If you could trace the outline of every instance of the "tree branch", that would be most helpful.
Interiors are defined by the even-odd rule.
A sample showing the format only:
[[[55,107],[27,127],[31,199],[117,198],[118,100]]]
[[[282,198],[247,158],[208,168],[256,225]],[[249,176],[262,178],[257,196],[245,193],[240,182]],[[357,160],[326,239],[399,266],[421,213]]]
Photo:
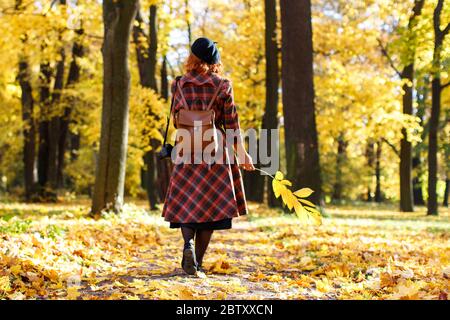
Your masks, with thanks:
[[[402,73],[396,68],[394,63],[392,59],[388,53],[386,49],[383,45],[382,41],[379,39],[377,39],[378,42],[382,53],[387,59],[389,63],[392,68],[401,79],[402,77]]]
[[[381,140],[387,144],[387,145],[391,147],[395,154],[399,157],[400,157],[400,153],[396,147],[386,139],[385,138],[381,138]]]
[[[450,81],[445,84],[441,85],[441,90],[442,90],[447,87],[450,86]]]
[[[449,33],[450,29],[450,23],[449,23],[442,32],[443,37],[444,37]]]

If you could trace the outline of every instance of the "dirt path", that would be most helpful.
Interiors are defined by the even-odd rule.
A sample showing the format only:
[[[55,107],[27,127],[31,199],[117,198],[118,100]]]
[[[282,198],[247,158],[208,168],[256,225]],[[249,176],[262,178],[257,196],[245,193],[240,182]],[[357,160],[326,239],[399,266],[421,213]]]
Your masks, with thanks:
[[[266,232],[248,222],[245,218],[234,220],[233,230],[215,231],[205,259],[206,277],[192,276],[186,275],[180,266],[182,242],[179,230],[170,230],[163,227],[159,235],[162,249],[150,244],[151,248],[136,255],[126,273],[113,274],[112,279],[101,281],[92,287],[85,281],[81,282],[80,298],[130,298],[130,295],[136,295],[140,298],[221,299],[261,299],[314,298],[305,292],[300,293],[297,286],[289,287],[279,283],[285,274],[296,279],[295,274],[299,274],[298,270],[278,270],[281,261],[290,261],[289,253],[271,245],[261,251],[261,245],[268,242],[270,235]]]

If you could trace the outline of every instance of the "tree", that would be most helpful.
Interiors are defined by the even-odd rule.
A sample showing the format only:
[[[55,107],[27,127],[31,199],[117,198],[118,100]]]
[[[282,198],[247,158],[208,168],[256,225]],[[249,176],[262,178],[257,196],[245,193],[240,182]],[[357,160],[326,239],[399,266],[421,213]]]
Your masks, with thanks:
[[[102,121],[99,156],[97,166],[94,193],[92,203],[92,214],[98,214],[104,209],[111,209],[115,212],[121,212],[123,200],[125,173],[125,166],[128,136],[128,123],[130,76],[128,64],[129,44],[131,29],[138,7],[139,1],[135,0],[123,1],[103,0],[104,39],[102,48],[103,64],[103,94]]]
[[[60,132],[58,144],[59,153],[58,154],[58,165],[57,174],[58,186],[63,186],[63,176],[65,152],[67,148],[69,136],[74,143],[71,143],[71,155],[75,156],[76,152],[73,148],[79,144],[80,137],[79,134],[72,134],[69,130],[69,125],[72,119],[71,120],[72,111],[76,102],[73,97],[71,97],[64,109],[64,113],[60,118]],[[76,31],[77,37],[72,46],[72,50],[71,54],[72,58],[69,68],[67,79],[66,87],[69,88],[73,87],[80,79],[81,68],[78,60],[83,57],[84,49],[81,40],[84,33],[84,30],[81,25]]]
[[[279,83],[278,46],[276,37],[277,35],[277,19],[276,0],[265,0],[265,45],[266,67],[266,73],[265,82],[266,86],[265,101],[265,110],[262,123],[262,129],[269,130],[274,129],[278,129],[278,117],[277,119],[279,94],[278,95]],[[276,206],[280,203],[276,199],[270,184],[270,179],[265,179],[263,183],[268,183],[268,202],[269,206]],[[270,135],[269,133],[267,142],[268,152],[270,154],[276,153],[278,151],[270,149],[271,144]]]
[[[346,157],[346,152],[347,144],[344,133],[345,132],[341,132],[338,137],[337,142],[338,142],[337,149],[337,153],[335,173],[335,181],[333,189],[332,198],[333,200],[338,201],[342,200],[343,193],[342,170],[342,166],[344,161]]]
[[[157,49],[158,49],[157,24],[156,20],[157,16],[157,5],[151,5],[149,9],[149,35],[147,36],[142,28],[143,20],[139,10],[136,16],[137,23],[133,29],[133,38],[136,46],[136,50],[140,80],[140,84],[144,87],[149,88],[158,93],[156,77]],[[150,208],[155,210],[158,200],[158,193],[156,181],[157,172],[156,163],[157,160],[155,150],[157,146],[157,141],[154,139],[150,139],[151,149],[145,153],[144,158],[145,168],[142,177],[144,181],[143,185],[146,189]],[[151,106],[148,106],[147,113],[152,114]]]
[[[406,59],[407,62],[400,75],[405,82],[403,86],[403,113],[409,115],[413,115],[413,93],[414,71],[415,49],[415,37],[413,28],[414,28],[416,18],[420,15],[424,4],[424,0],[415,0],[414,7],[408,23],[408,36],[411,37],[413,42],[411,46],[408,46],[408,53]],[[410,212],[414,211],[413,191],[412,180],[412,145],[408,138],[406,129],[403,127],[402,132],[403,137],[400,146],[400,210],[406,212]]]
[[[438,211],[437,192],[436,188],[437,182],[437,173],[438,165],[437,161],[438,143],[438,132],[441,102],[441,93],[443,88],[448,85],[441,85],[441,61],[442,47],[444,40],[450,29],[450,23],[448,23],[444,29],[441,29],[441,15],[444,3],[444,0],[438,0],[433,15],[434,43],[432,66],[432,103],[431,114],[429,122],[429,133],[428,137],[429,141],[428,150],[428,189],[427,212],[428,215],[438,215]]]
[[[51,193],[48,185],[49,179],[49,151],[50,139],[49,135],[50,133],[49,129],[50,123],[49,119],[50,117],[50,99],[51,95],[50,90],[50,86],[52,75],[52,70],[49,61],[43,61],[40,65],[40,72],[39,76],[40,84],[39,92],[40,92],[39,102],[40,106],[39,125],[39,140],[38,163],[38,181],[40,190],[39,191],[41,199],[55,200],[55,195]]]
[[[282,38],[282,94],[284,118],[287,172],[294,185],[300,185],[310,187],[315,191],[311,199],[315,204],[319,204],[321,199],[321,182],[317,131],[316,127],[314,97],[313,70],[313,52],[311,14],[311,0],[305,0],[292,1],[286,0],[281,0],[280,5],[281,10]]]
[[[19,70],[18,79],[21,89],[22,119],[24,123],[23,134],[24,143],[23,146],[24,180],[25,186],[25,198],[27,201],[31,200],[34,194],[35,184],[34,172],[35,170],[35,159],[36,147],[35,138],[36,134],[35,121],[33,117],[33,110],[34,102],[32,94],[32,89],[29,78],[30,76],[29,66],[26,58],[22,57],[19,63]]]
[[[402,111],[404,115],[413,116],[413,102],[414,68],[416,52],[416,32],[415,27],[417,23],[417,19],[421,14],[424,3],[424,0],[415,0],[413,9],[408,21],[405,33],[401,39],[401,59],[404,65],[402,72],[396,68],[392,59],[380,41],[380,45],[382,52],[387,58],[392,68],[403,82],[402,91],[403,89],[402,102]],[[399,154],[400,162],[400,210],[404,212],[413,212],[414,208],[412,174],[412,145],[406,129],[404,126],[402,129],[402,138],[400,142],[400,150]],[[400,33],[402,31],[400,27]]]

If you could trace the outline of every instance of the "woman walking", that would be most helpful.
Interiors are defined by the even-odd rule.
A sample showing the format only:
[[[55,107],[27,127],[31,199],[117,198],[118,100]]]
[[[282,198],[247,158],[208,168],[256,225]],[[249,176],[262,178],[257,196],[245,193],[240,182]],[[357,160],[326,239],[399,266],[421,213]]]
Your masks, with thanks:
[[[191,45],[191,52],[186,64],[186,73],[172,84],[173,103],[172,114],[174,118],[180,110],[212,110],[214,115],[214,123],[218,130],[221,141],[218,152],[224,160],[211,163],[201,162],[175,164],[170,181],[162,214],[166,221],[170,222],[170,228],[180,228],[184,241],[182,268],[188,274],[192,275],[201,270],[204,255],[214,230],[228,229],[232,228],[232,218],[247,214],[247,207],[241,174],[238,165],[247,170],[254,170],[251,157],[245,150],[240,132],[233,144],[234,152],[229,153],[230,148],[226,144],[225,129],[240,130],[238,116],[233,96],[231,82],[220,75],[222,66],[220,60],[220,55],[215,43],[206,38],[199,38]]]

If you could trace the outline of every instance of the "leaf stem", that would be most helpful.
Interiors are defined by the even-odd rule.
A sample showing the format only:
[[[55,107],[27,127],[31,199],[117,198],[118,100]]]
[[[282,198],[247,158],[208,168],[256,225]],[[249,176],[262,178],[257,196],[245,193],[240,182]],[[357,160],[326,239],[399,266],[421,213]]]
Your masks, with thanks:
[[[259,171],[269,176],[273,179],[275,179],[275,177],[267,172],[261,169],[257,168],[254,169],[258,171]]]

